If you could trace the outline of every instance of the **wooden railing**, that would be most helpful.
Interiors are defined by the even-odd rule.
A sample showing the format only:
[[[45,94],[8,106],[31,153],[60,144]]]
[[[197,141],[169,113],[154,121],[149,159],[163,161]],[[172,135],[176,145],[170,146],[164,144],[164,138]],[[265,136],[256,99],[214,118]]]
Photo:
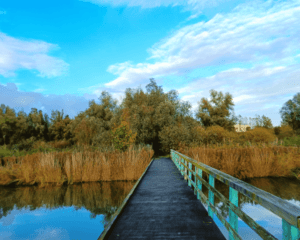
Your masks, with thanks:
[[[229,232],[229,240],[242,239],[238,233],[238,217],[242,220],[263,239],[278,239],[258,224],[250,217],[238,208],[238,192],[253,200],[278,216],[282,219],[282,226],[283,234],[282,239],[287,240],[300,240],[300,208],[280,198],[262,190],[234,177],[188,157],[178,152],[171,149],[171,158],[181,173],[188,182],[189,187],[194,186],[194,194],[197,194],[197,198],[208,205],[208,213],[212,220],[215,213],[217,216]],[[214,194],[229,207],[229,224],[223,216],[219,214],[214,205]],[[218,191],[215,188],[215,178],[228,185],[229,187],[229,200]],[[202,191],[202,183],[206,186],[209,191],[208,199]],[[209,184],[202,177],[202,171],[205,171],[209,176]],[[195,181],[191,179],[193,174]],[[193,171],[193,166],[195,167],[195,171]]]

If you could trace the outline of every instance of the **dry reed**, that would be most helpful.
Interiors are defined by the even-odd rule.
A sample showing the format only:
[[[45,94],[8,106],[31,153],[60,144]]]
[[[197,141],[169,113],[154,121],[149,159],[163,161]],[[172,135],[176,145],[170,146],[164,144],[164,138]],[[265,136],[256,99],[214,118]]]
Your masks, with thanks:
[[[272,145],[264,146],[250,146],[246,147],[238,146],[233,147],[224,145],[215,148],[215,146],[199,147],[195,147],[189,148],[184,145],[180,147],[179,152],[199,162],[203,163],[219,170],[237,178],[242,179],[261,177],[297,177],[300,181],[300,175],[293,174],[293,171],[300,168],[300,148],[290,147],[285,147]],[[204,175],[206,179],[206,174],[204,174]]]
[[[154,151],[149,149],[146,149],[139,147],[135,149],[131,146],[128,151],[122,153],[117,151],[111,152],[90,151],[87,147],[83,152],[65,152],[35,153],[31,155],[27,155],[16,159],[16,157],[11,157],[14,159],[6,159],[7,165],[4,167],[0,167],[0,185],[7,185],[13,182],[24,185],[29,185],[37,183],[43,185],[46,183],[54,183],[60,185],[66,182],[70,184],[78,182],[108,181],[123,180],[137,180],[151,161]]]

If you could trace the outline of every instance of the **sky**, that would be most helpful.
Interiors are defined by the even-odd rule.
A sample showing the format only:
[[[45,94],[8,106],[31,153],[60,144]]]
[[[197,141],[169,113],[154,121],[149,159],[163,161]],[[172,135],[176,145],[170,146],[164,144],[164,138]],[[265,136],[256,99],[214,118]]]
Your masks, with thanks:
[[[146,93],[146,85],[150,83],[150,78],[154,78],[158,86],[162,86],[164,93],[174,89],[178,91],[180,100],[190,102],[194,118],[202,97],[211,100],[210,90],[231,94],[233,98],[235,116],[253,118],[257,115],[263,115],[271,119],[274,126],[279,126],[282,119],[280,113],[281,108],[300,91],[300,0],[279,1],[247,0],[95,0],[43,0],[12,0],[0,2],[0,104],[4,104],[18,111],[22,110],[28,114],[33,107],[51,116],[51,110],[64,111],[64,116],[68,115],[73,119],[81,112],[87,109],[91,100],[100,104],[99,98],[103,90],[107,91],[121,104],[126,88],[143,89]]]

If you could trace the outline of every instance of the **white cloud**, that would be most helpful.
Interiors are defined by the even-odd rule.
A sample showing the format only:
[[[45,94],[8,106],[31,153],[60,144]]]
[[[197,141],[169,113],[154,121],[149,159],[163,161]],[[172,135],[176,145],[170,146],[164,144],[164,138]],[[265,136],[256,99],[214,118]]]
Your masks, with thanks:
[[[42,77],[55,77],[59,76],[63,74],[68,70],[69,64],[58,58],[54,57],[48,55],[50,51],[58,49],[57,45],[35,40],[22,40],[11,37],[3,33],[0,33],[0,74],[6,77],[14,76],[16,70],[21,69],[36,70],[40,73],[37,74]]]
[[[100,5],[108,4],[114,6],[114,7],[121,6],[136,7],[147,8],[166,7],[170,6],[174,7],[177,6],[181,6],[186,7],[186,10],[190,10],[188,11],[203,9],[207,7],[213,7],[217,5],[221,2],[223,1],[219,0],[204,0],[200,1],[196,0],[155,0],[150,1],[146,0],[80,0],[85,2],[89,2]],[[231,0],[227,0],[228,3]]]
[[[236,0],[200,0],[202,1],[196,0],[150,0],[152,1],[146,0],[79,0],[84,2],[88,2],[102,6],[103,5],[110,5],[113,7],[121,7],[125,6],[130,7],[141,7],[141,9],[155,8],[160,7],[174,7],[181,6],[183,13],[187,11],[191,12],[191,16],[187,18],[186,22],[192,19],[196,18],[201,15],[203,10],[208,8],[212,8],[222,4],[227,3],[233,2]]]
[[[190,81],[185,81],[185,86],[177,90],[182,95],[187,94],[195,110],[200,97],[210,97],[209,89],[214,89],[220,91],[228,90],[233,97],[235,103],[247,105],[249,112],[264,108],[259,106],[269,101],[273,103],[267,107],[272,111],[279,111],[277,106],[281,104],[285,94],[293,94],[300,90],[300,85],[289,85],[292,81],[299,82],[299,66],[298,55],[300,47],[300,30],[298,26],[300,21],[300,0],[284,2],[260,1],[250,1],[235,8],[233,12],[226,14],[218,14],[207,22],[200,22],[182,27],[152,46],[148,51],[154,63],[145,62],[136,64],[120,63],[109,66],[108,70],[112,70],[120,76],[104,86],[113,89],[123,89],[130,86],[134,87],[149,80],[150,77],[161,78],[157,81],[164,80],[163,76],[182,76],[191,71],[205,67],[214,67],[220,65],[239,63],[248,63],[254,66],[249,69],[234,67],[211,76]],[[199,93],[204,90],[206,96]]]
[[[111,82],[106,84],[107,87],[118,87],[124,84],[132,83],[153,77],[174,74],[179,74],[184,71],[209,66],[241,62],[256,62],[268,58],[272,61],[282,61],[283,58],[288,58],[292,53],[300,48],[300,30],[297,25],[300,21],[300,1],[293,1],[277,4],[268,10],[269,2],[258,4],[255,11],[251,12],[246,11],[245,9],[251,9],[252,4],[244,5],[244,8],[236,8],[234,12],[224,15],[218,14],[208,22],[201,22],[184,27],[178,30],[172,35],[165,38],[148,50],[151,55],[149,59],[156,59],[156,63],[141,63],[133,65],[128,62],[109,66],[108,71],[114,70],[114,74],[119,74],[119,77]]]
[[[238,97],[233,98],[233,102],[236,103],[245,101],[250,99],[257,98],[254,96],[248,95],[244,94],[246,95],[241,95]]]

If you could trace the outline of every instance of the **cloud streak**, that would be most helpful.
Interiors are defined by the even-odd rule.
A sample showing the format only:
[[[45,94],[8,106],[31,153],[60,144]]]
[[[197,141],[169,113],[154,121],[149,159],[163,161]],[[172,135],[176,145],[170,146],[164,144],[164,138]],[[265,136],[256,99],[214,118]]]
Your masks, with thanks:
[[[249,12],[244,9],[251,10],[252,5],[250,4],[237,8],[235,12],[224,15],[217,14],[214,18],[207,22],[201,22],[181,28],[172,35],[164,39],[147,51],[152,55],[148,59],[155,59],[156,63],[141,63],[134,65],[118,64],[109,66],[108,71],[114,68],[114,73],[120,74],[118,78],[111,82],[105,85],[109,87],[116,87],[125,83],[139,81],[144,78],[149,78],[153,76],[175,74],[181,75],[184,71],[209,66],[242,62],[247,62],[252,63],[268,58],[274,61],[280,61],[295,53],[295,50],[300,49],[300,30],[297,26],[300,21],[300,1],[279,4],[267,10],[269,3],[261,3],[254,12]]]
[[[152,77],[163,80],[167,76],[175,77],[186,76],[188,72],[206,67],[212,68],[222,65],[242,63],[253,64],[252,68],[232,68],[209,77],[201,77],[190,82],[185,82],[186,87],[179,89],[179,93],[183,94],[182,100],[187,99],[192,100],[193,109],[196,110],[196,100],[200,100],[200,93],[206,89],[206,97],[209,97],[209,89],[228,90],[233,95],[235,103],[239,104],[241,111],[245,108],[240,105],[247,105],[247,113],[264,107],[260,105],[269,102],[268,109],[278,114],[278,105],[283,105],[286,94],[293,94],[300,89],[299,85],[286,84],[292,81],[296,82],[299,75],[300,30],[298,26],[300,21],[300,0],[287,2],[253,1],[237,6],[233,11],[227,14],[217,14],[211,20],[188,25],[177,30],[148,49],[150,56],[147,60],[151,60],[155,63],[146,62],[135,64],[129,61],[109,66],[108,71],[113,73],[119,77],[104,85],[108,88],[115,89],[124,89],[124,87],[134,86],[147,81]]]
[[[234,1],[232,0],[191,0],[150,0],[152,1],[146,0],[79,0],[84,2],[88,2],[99,5],[110,5],[114,7],[121,7],[125,6],[130,7],[141,7],[141,9],[145,9],[161,7],[175,7],[179,6],[183,7],[182,11],[189,11],[193,14],[187,19],[187,21],[194,18],[198,17],[202,12],[205,8],[209,8],[218,6],[221,3]]]
[[[49,43],[43,41],[31,40],[29,41],[17,39],[0,32],[0,74],[7,77],[15,76],[15,71],[21,69],[35,70],[38,71],[38,75],[42,77],[56,77],[65,74],[68,70],[69,64],[58,58],[54,57],[48,55],[50,51],[59,49],[57,45]]]

